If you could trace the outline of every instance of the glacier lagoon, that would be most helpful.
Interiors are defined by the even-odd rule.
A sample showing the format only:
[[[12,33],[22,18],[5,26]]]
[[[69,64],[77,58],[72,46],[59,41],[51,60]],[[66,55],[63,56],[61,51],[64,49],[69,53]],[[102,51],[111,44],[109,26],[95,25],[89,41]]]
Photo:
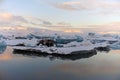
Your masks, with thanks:
[[[5,48],[0,50],[2,50],[2,52],[0,55],[0,79],[7,80],[116,80],[120,79],[120,62],[119,64],[120,58],[120,50],[101,51],[97,51],[97,53],[88,54],[84,55],[79,55],[71,57],[58,56],[46,55],[40,54],[42,55],[35,54],[37,55],[32,54],[18,53],[13,52],[13,49],[10,47],[3,47]]]

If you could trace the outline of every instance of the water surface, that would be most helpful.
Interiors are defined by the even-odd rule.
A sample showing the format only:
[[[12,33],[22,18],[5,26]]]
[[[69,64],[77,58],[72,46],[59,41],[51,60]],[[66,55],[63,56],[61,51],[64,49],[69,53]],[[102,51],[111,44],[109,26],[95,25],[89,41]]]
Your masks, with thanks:
[[[7,80],[119,80],[120,78],[120,50],[112,50],[108,52],[97,52],[97,54],[93,54],[83,55],[74,56],[74,59],[62,57],[61,56],[43,55],[24,54],[13,53],[13,51],[11,47],[7,47],[7,49],[0,54],[0,79]]]

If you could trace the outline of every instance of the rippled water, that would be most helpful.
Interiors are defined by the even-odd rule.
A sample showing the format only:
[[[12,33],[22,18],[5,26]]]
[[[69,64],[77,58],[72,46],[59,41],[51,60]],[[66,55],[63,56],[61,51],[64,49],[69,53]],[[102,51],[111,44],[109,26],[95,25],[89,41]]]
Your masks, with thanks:
[[[4,52],[4,49],[2,49],[3,53],[0,54],[0,80],[39,80],[119,80],[120,78],[120,50],[112,50],[108,52],[97,52],[97,55],[96,53],[85,55],[79,55],[71,57],[58,56],[46,55],[39,55],[37,54],[35,55],[27,53],[28,54],[22,53],[18,53],[14,52],[13,54],[13,51],[11,47],[7,47],[7,48]]]

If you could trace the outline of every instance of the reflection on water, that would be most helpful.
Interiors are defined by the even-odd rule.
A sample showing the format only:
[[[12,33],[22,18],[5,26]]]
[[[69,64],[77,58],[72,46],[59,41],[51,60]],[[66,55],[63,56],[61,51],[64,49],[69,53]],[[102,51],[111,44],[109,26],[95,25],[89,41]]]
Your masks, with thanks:
[[[0,47],[0,53],[3,53],[6,49],[7,46],[3,46],[5,45],[1,46]]]
[[[85,51],[85,53],[83,52],[84,53],[80,52],[78,54],[74,54],[73,56],[73,54],[69,55],[65,55],[51,54],[47,54],[43,53],[45,54],[41,53],[33,53],[18,51],[13,51],[13,54],[20,54],[24,56],[30,56],[28,57],[32,56],[43,57],[47,57],[51,60],[59,59],[64,60],[77,60],[85,58],[88,58],[93,56],[97,54],[97,51],[102,52],[109,52],[110,50],[110,48],[109,47],[106,47],[102,48],[97,48],[97,49],[86,53]]]
[[[7,60],[12,59],[14,56],[17,57],[13,54],[18,54],[23,56],[34,57],[32,56],[37,57],[46,57],[50,59],[52,61],[56,59],[67,60],[77,60],[85,58],[89,58],[97,54],[97,51],[102,52],[109,52],[110,50],[111,49],[107,47],[103,48],[96,48],[98,49],[85,53],[87,52],[83,53],[85,52],[81,52],[77,54],[72,55],[74,54],[70,55],[65,55],[51,54],[47,54],[43,53],[45,54],[41,53],[33,53],[18,51],[14,51],[11,47],[7,47],[7,48],[6,50],[6,46],[2,47],[0,47],[0,53],[1,51],[0,60]]]
[[[100,52],[104,52],[108,53],[111,49],[108,47],[100,47],[96,49],[96,50]]]
[[[3,60],[9,60],[13,58],[13,52],[12,54],[13,49],[10,47],[6,47],[8,46],[4,47],[0,49],[1,50],[0,53],[1,51],[0,58],[1,62]]]
[[[103,50],[101,54],[101,50],[96,53],[96,52],[91,53],[87,54],[80,54],[72,56],[68,56],[52,55],[43,54],[25,53],[20,53],[14,52],[13,54],[13,51],[11,47],[7,47],[5,51],[1,54],[0,55],[0,80],[39,80],[119,80],[120,78],[120,50],[113,50],[109,51],[109,54],[106,54],[106,51]]]
[[[82,52],[77,54],[71,55],[64,55],[52,54],[53,55],[49,54],[35,53],[27,53],[14,51],[13,53],[16,54],[22,54],[23,56],[27,56],[25,55],[30,56],[34,56],[43,57],[47,57],[51,60],[59,59],[64,60],[78,60],[79,59],[92,57],[92,56],[97,54],[97,52],[96,51],[92,51],[87,53],[82,53]]]

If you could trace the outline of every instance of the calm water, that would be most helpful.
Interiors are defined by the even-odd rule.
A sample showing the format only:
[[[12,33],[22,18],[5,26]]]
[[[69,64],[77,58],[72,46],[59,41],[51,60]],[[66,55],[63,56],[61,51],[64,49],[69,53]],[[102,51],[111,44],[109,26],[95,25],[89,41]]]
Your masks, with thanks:
[[[21,54],[13,53],[13,52],[12,48],[8,47],[7,48],[5,51],[4,50],[3,48],[1,51],[4,51],[3,53],[1,52],[0,57],[0,80],[38,80],[119,80],[120,78],[120,50],[112,50],[109,52],[97,52],[97,54],[86,55],[82,55],[74,56],[73,58],[69,58],[57,56],[39,55],[25,54]]]

